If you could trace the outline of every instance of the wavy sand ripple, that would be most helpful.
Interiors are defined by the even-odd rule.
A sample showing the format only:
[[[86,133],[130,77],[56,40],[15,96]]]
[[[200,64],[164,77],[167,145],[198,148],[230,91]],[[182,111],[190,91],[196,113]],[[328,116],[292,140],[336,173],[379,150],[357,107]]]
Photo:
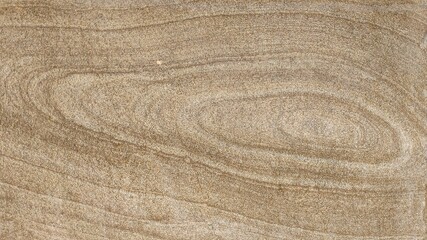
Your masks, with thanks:
[[[422,239],[426,237],[427,126],[427,51],[425,47],[427,20],[424,3],[348,2],[330,1],[323,2],[225,1],[105,1],[63,1],[47,3],[15,1],[0,2],[0,239],[358,239]]]

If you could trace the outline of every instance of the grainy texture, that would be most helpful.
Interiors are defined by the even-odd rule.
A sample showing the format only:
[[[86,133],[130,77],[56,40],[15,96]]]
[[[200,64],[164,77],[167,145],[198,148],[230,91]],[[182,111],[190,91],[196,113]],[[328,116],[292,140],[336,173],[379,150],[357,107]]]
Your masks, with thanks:
[[[328,239],[426,239],[427,121],[427,6],[425,1],[295,1],[214,0],[196,1],[174,0],[64,0],[52,1],[0,0],[0,239]]]

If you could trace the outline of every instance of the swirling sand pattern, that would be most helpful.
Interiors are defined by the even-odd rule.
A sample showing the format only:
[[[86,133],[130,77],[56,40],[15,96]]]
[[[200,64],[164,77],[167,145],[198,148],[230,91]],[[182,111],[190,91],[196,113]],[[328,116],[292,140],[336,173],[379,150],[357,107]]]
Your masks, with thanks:
[[[144,1],[72,1],[33,1],[9,0],[0,2],[0,239],[426,239],[427,123],[427,4],[421,1],[288,1]]]

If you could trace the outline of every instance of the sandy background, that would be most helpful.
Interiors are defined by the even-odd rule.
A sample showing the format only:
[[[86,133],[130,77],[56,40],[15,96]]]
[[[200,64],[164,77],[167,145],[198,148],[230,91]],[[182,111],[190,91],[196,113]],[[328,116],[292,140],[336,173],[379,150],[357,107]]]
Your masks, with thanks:
[[[426,239],[427,122],[427,4],[421,1],[283,1],[227,0],[201,1],[132,0],[124,1],[68,0],[46,1],[0,0],[0,239],[308,239]]]

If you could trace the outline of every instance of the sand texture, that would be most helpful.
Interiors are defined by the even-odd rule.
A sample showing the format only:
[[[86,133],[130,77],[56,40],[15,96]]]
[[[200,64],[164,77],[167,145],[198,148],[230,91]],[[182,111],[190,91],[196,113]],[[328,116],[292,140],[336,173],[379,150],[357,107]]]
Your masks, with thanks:
[[[401,240],[426,239],[427,141],[427,1],[324,0],[302,1],[244,0],[0,0],[0,240],[93,239],[271,240],[364,239]]]

